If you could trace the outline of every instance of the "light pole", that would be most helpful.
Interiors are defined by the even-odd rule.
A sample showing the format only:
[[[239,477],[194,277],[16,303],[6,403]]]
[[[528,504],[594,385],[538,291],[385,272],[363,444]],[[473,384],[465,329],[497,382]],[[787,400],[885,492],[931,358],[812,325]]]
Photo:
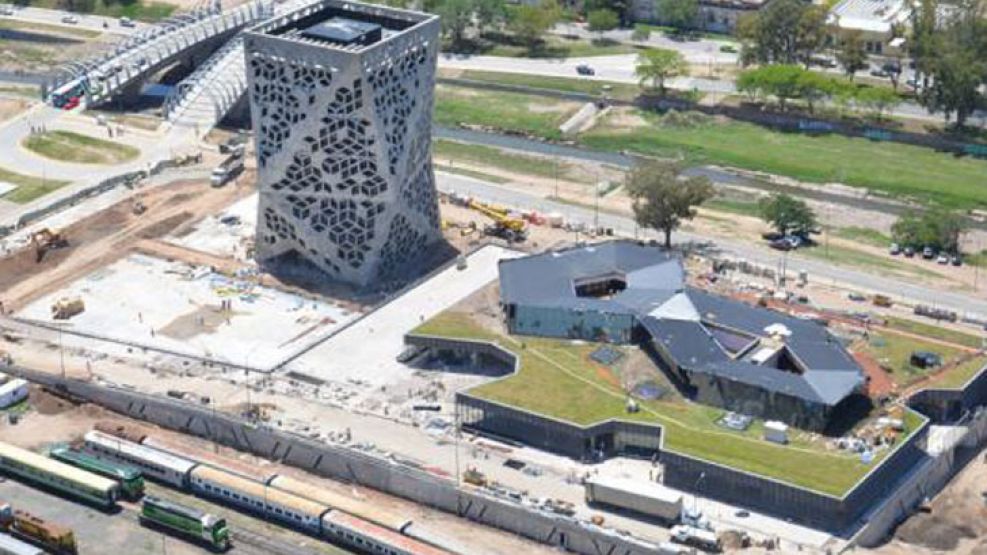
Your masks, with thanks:
[[[696,481],[695,486],[694,500],[693,507],[693,515],[696,520],[692,525],[698,524],[699,517],[698,516],[698,508],[699,488],[701,483],[705,477],[705,473],[706,472],[702,471]]]
[[[61,376],[64,381],[66,378],[66,371],[64,358],[63,335],[63,329],[59,326],[59,348],[60,366]]]

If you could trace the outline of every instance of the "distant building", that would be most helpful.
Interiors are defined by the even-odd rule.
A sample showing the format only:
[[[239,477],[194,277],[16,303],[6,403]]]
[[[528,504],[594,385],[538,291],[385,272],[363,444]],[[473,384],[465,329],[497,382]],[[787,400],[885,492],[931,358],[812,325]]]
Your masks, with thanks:
[[[910,2],[903,0],[842,0],[830,11],[829,24],[832,30],[831,37],[834,46],[838,45],[848,32],[860,32],[866,53],[876,55],[896,55],[903,52],[905,41],[903,37],[904,31],[907,27],[912,11]]]
[[[803,429],[824,429],[837,407],[859,392],[866,381],[860,368],[839,342],[819,324],[714,295],[686,285],[681,260],[660,249],[631,242],[617,241],[503,261],[499,265],[501,296],[508,330],[515,334],[640,344],[652,351],[663,366],[696,401],[766,419],[779,420]]]
[[[257,259],[262,262],[295,251],[335,279],[361,286],[401,277],[440,237],[437,195],[431,161],[431,120],[440,24],[437,16],[339,0],[325,0],[249,28],[244,39],[248,86],[258,165],[259,211],[256,244]]]
[[[730,33],[735,30],[738,19],[745,14],[757,12],[768,0],[698,0],[699,16],[695,26],[706,31],[724,33]],[[659,24],[665,23],[657,0],[632,0],[630,12],[635,22]]]

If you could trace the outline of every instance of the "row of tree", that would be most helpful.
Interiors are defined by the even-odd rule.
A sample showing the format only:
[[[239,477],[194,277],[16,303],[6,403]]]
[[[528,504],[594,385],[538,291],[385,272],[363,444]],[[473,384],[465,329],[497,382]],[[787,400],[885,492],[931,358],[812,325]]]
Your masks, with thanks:
[[[961,0],[949,3],[938,0],[921,0],[915,4],[911,20],[911,31],[907,38],[908,52],[914,59],[918,80],[918,101],[932,113],[942,113],[947,121],[953,120],[961,128],[975,110],[987,107],[987,0]],[[797,0],[771,0],[763,9],[739,19],[736,33],[742,44],[741,61],[746,65],[757,64],[803,65],[807,69],[818,54],[830,46],[834,46],[836,59],[851,80],[855,72],[868,67],[867,53],[860,32],[841,33],[835,45],[830,45],[830,28],[827,22],[828,12],[824,6]],[[889,61],[883,67],[895,91],[902,73],[901,59]],[[905,33],[903,26],[895,32]]]
[[[823,102],[831,102],[843,108],[854,108],[865,111],[879,118],[892,111],[902,100],[894,90],[883,87],[858,86],[844,79],[805,69],[801,66],[789,64],[771,64],[743,71],[738,77],[736,84],[738,91],[744,93],[753,100],[775,98],[783,110],[791,100],[803,100],[812,113],[816,105]]]
[[[891,228],[893,240],[901,245],[921,248],[927,246],[933,247],[937,251],[958,254],[961,235],[967,231],[968,225],[962,216],[953,212],[935,210],[923,213],[911,212],[899,217]]]
[[[556,0],[543,0],[535,4],[523,4],[508,7],[504,0],[424,0],[421,7],[425,10],[440,16],[443,36],[449,40],[454,48],[463,45],[470,32],[480,35],[486,32],[505,30],[511,33],[524,43],[529,45],[537,43],[547,31],[560,21],[564,12]],[[407,0],[393,0],[393,3],[407,3]]]

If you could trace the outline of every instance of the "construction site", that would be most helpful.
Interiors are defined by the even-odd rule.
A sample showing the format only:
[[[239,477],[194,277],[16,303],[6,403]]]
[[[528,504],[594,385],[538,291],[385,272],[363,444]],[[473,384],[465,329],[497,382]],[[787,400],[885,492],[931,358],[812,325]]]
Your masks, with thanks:
[[[134,188],[130,195],[58,229],[27,230],[6,240],[7,254],[0,262],[4,316],[2,349],[12,364],[121,392],[133,392],[237,418],[320,444],[342,447],[453,482],[464,479],[492,498],[628,535],[656,547],[671,539],[668,529],[631,515],[586,505],[581,482],[591,474],[648,480],[658,470],[649,462],[619,457],[589,464],[495,437],[456,433],[457,393],[487,386],[502,374],[479,367],[434,361],[405,346],[405,335],[451,314],[466,312],[493,331],[502,326],[496,283],[500,261],[584,241],[606,240],[609,232],[553,214],[491,204],[454,192],[441,195],[442,234],[452,253],[392,293],[307,281],[267,271],[253,261],[257,198],[249,188],[250,166],[240,181],[225,187],[213,187],[201,179]],[[826,319],[867,373],[869,393],[880,408],[843,443],[793,430],[790,441],[854,460],[856,445],[883,434],[876,421],[901,419],[892,402],[934,382],[962,383],[984,364],[975,338],[958,323],[932,340],[904,303],[875,302],[862,320],[859,301],[849,299],[845,288],[793,274],[783,289],[771,269],[725,258],[698,248],[684,258],[689,285],[808,319]],[[694,501],[734,547],[828,550],[847,540],[765,514],[747,514],[704,494]],[[486,539],[464,520],[374,491],[358,478],[351,493],[406,507],[451,536],[436,543],[452,551],[466,553],[538,552],[537,544],[485,528]],[[32,405],[15,426],[3,424],[5,438],[31,438],[28,448],[77,439],[100,418],[118,418],[72,395],[57,415],[45,415]],[[618,391],[673,388],[639,356],[628,351],[617,367],[593,363],[591,371]],[[902,361],[920,338],[945,358],[937,371],[921,373]],[[268,468],[272,462],[223,447],[220,451],[250,465]],[[573,344],[574,354],[589,347]],[[35,398],[51,397],[38,389]]]

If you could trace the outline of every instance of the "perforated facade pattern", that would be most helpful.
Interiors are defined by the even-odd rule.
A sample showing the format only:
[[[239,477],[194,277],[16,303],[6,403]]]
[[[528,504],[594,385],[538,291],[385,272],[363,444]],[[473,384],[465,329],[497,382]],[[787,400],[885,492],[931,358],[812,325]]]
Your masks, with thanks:
[[[400,278],[441,235],[434,175],[431,164],[431,126],[439,25],[434,17],[372,6],[329,1],[320,4],[330,18],[341,10],[354,10],[353,19],[371,20],[382,15],[391,24],[399,17],[413,17],[405,29],[386,33],[382,40],[372,45],[347,47],[270,31],[285,22],[268,23],[246,33],[245,50],[249,94],[256,137],[260,202],[256,242],[257,258],[261,262],[294,250],[337,279],[361,286]],[[317,15],[305,18],[304,25],[318,19]]]

